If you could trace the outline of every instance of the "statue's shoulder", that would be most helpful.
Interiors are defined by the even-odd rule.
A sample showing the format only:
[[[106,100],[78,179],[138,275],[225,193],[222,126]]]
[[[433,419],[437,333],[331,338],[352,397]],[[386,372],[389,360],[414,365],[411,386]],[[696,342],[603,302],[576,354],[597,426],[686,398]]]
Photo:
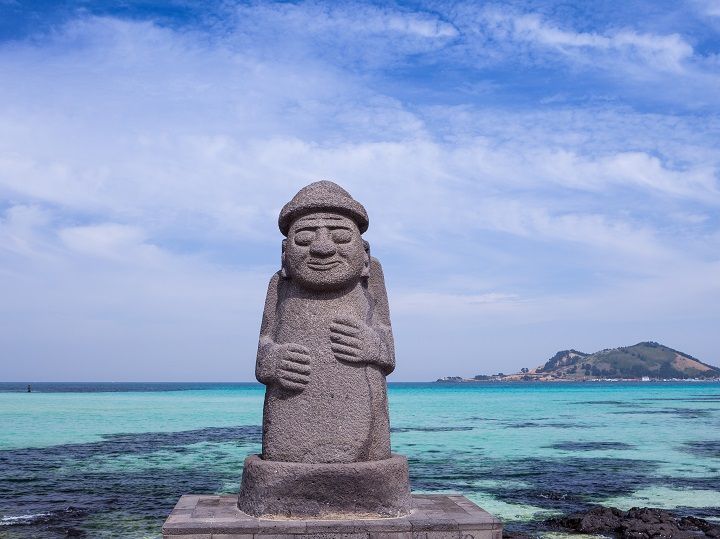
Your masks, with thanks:
[[[372,256],[370,258],[370,266],[368,282],[368,287],[372,295],[377,299],[386,296],[384,276],[382,266],[378,259]]]
[[[281,270],[280,270],[275,273],[272,276],[270,280],[270,286],[277,286],[278,282],[282,279]]]
[[[378,280],[384,284],[384,275],[382,266],[379,260],[371,255],[370,260],[370,270],[369,272],[370,280]]]
[[[273,297],[277,297],[279,290],[283,287],[283,283],[287,280],[282,277],[281,270],[273,274],[269,282],[267,294],[268,298]]]

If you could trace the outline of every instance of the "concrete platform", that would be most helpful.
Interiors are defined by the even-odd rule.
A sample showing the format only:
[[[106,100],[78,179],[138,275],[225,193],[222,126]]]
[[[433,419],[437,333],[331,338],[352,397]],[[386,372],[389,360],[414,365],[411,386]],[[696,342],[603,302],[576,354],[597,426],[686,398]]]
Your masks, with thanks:
[[[502,522],[463,496],[455,495],[413,495],[413,508],[410,515],[396,518],[337,520],[288,519],[279,520],[255,518],[244,513],[237,508],[237,496],[183,495],[162,527],[163,539],[300,539],[304,538],[321,539],[502,539]]]

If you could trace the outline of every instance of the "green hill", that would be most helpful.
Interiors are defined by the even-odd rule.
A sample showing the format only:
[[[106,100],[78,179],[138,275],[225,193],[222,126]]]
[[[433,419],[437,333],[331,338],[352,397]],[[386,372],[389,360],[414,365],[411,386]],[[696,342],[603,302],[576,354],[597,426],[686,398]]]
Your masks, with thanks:
[[[642,342],[632,346],[604,350],[590,354],[572,350],[560,351],[542,366],[530,371],[530,375],[535,377],[573,379],[600,378],[616,378],[620,379],[648,377],[654,379],[720,378],[720,369],[704,363],[693,357],[655,342]]]

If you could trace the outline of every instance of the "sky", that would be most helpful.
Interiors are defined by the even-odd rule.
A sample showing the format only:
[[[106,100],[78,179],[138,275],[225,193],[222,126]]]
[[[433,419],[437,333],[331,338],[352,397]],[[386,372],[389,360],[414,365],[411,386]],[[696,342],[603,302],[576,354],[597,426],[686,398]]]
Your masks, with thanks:
[[[396,345],[397,367],[389,381],[423,381],[445,376],[511,372],[542,364],[557,351],[572,348],[587,352],[654,340],[719,366],[720,353],[720,0],[441,2],[32,1],[0,0],[0,381],[252,381],[265,289],[280,260],[279,210],[302,186],[322,178],[337,181],[368,209],[371,225],[365,236],[384,268]]]

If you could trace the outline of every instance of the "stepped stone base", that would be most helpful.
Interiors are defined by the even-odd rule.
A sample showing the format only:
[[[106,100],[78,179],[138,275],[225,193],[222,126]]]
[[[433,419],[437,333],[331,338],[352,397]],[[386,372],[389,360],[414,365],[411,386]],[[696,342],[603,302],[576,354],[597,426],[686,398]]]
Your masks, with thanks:
[[[352,518],[356,515],[379,518],[404,516],[411,511],[411,499],[407,457],[400,455],[393,455],[388,459],[364,462],[315,464],[264,460],[257,455],[250,455],[245,461],[238,503],[240,510],[250,515],[268,518]]]
[[[303,519],[262,519],[251,516],[238,510],[238,496],[196,495],[183,495],[165,523],[162,530],[164,539],[429,539],[502,539],[502,522],[463,496],[441,495],[412,495],[412,511],[406,516],[394,518],[358,518],[335,520]]]

